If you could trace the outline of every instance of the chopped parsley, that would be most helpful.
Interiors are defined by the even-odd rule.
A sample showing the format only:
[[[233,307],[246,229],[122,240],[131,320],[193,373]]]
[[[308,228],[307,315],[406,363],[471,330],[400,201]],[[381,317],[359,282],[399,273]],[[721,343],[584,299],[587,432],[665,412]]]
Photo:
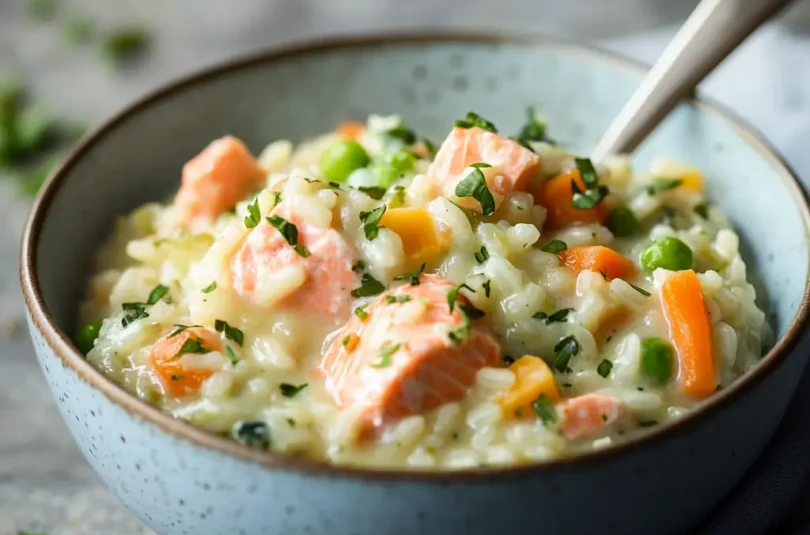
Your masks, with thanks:
[[[202,340],[198,338],[188,338],[183,344],[176,355],[190,354],[202,354],[209,353],[211,350],[205,347]]]
[[[495,210],[495,202],[493,197],[486,184],[485,176],[481,170],[482,167],[491,167],[487,164],[478,163],[470,165],[474,168],[470,174],[469,174],[456,185],[455,194],[458,198],[472,197],[480,203],[483,216],[489,216],[493,214]]]
[[[214,281],[200,291],[206,294],[210,293],[216,289],[217,287],[217,283],[218,282]]]
[[[541,248],[541,250],[548,253],[557,254],[566,250],[567,249],[567,245],[563,240],[553,239]]]
[[[481,318],[485,316],[485,312],[471,305],[459,305],[459,307],[466,316],[471,320],[476,320]]]
[[[364,273],[361,277],[361,286],[351,291],[350,295],[353,297],[368,297],[377,295],[383,292],[387,288],[383,284],[375,279],[369,273]]]
[[[410,280],[410,284],[413,286],[419,285],[419,276],[424,272],[426,265],[424,262],[420,267],[413,271],[404,273],[395,277],[394,280],[398,281],[405,280]]]
[[[365,194],[375,200],[381,200],[384,196],[387,190],[385,188],[373,186],[361,186],[357,188],[357,189]]]
[[[497,130],[493,123],[473,112],[468,112],[464,120],[456,120],[453,125],[460,128],[467,128],[478,127],[493,133],[497,133]]]
[[[575,310],[572,308],[563,308],[549,315],[544,312],[539,312],[534,314],[533,318],[540,320],[544,320],[546,324],[550,324],[556,322],[566,322],[569,313]]]
[[[706,202],[702,202],[694,206],[693,211],[697,214],[704,219],[709,219],[709,214],[708,212],[710,204]]]
[[[102,47],[104,55],[115,62],[121,62],[129,60],[142,52],[148,47],[150,38],[145,29],[135,26],[126,26],[114,30],[105,36],[102,43]]]
[[[169,292],[169,288],[166,285],[158,284],[150,293],[147,300],[146,305],[154,305]]]
[[[603,200],[608,195],[609,191],[606,186],[596,186],[590,187],[583,192],[577,185],[574,179],[571,183],[572,187],[573,197],[572,203],[575,208],[580,209],[589,209],[593,208]]]
[[[128,313],[122,318],[122,326],[126,327],[130,324],[139,319],[150,317],[149,314],[145,312],[145,305],[142,303],[123,303],[122,306],[123,310]]]
[[[235,365],[239,362],[240,358],[232,348],[230,345],[226,345],[226,355],[229,359],[231,361],[232,365]]]
[[[410,129],[403,125],[400,125],[385,132],[385,135],[397,139],[401,140],[404,144],[409,145],[413,145],[416,141],[417,137],[414,132]]]
[[[381,349],[381,353],[376,361],[370,364],[370,366],[376,368],[380,368],[389,367],[392,363],[392,357],[395,352],[399,350],[402,344],[401,343],[391,344],[390,342],[386,342]]]
[[[483,264],[490,256],[486,247],[482,245],[479,251],[474,253],[474,257],[478,264]]]
[[[363,260],[359,260],[351,267],[352,271],[357,273],[361,272],[365,269],[366,265],[364,261]]]
[[[176,374],[172,374],[171,376],[171,380],[174,381],[179,381],[183,379],[184,377],[184,376]]]
[[[368,313],[365,311],[366,305],[355,308],[353,312],[359,319],[363,321],[368,318]]]
[[[491,280],[489,279],[482,284],[482,286],[485,292],[485,296],[488,298],[490,297],[491,289]]]
[[[516,136],[510,136],[509,139],[520,145],[524,148],[534,153],[536,153],[535,149],[530,145],[529,141],[525,138],[520,137]]]
[[[232,436],[234,440],[242,444],[252,447],[267,449],[271,443],[269,428],[265,422],[257,421],[249,421],[247,422],[237,422],[234,426],[232,432]]]
[[[396,296],[390,295],[385,298],[386,303],[390,304],[397,303],[404,303],[409,301],[412,299],[410,295],[404,295]]]
[[[282,201],[282,195],[280,191],[272,191],[272,193],[274,197],[274,207],[278,206]]]
[[[668,190],[676,188],[682,184],[682,179],[662,178],[657,178],[653,180],[651,185],[646,188],[647,193],[652,196],[659,192]]]
[[[368,212],[361,211],[359,215],[361,222],[363,222],[363,228],[365,236],[367,240],[373,240],[378,236],[379,230],[379,223],[386,210],[386,205],[383,205]]]
[[[573,335],[570,335],[560,340],[554,347],[555,357],[551,366],[562,373],[568,372],[568,364],[571,357],[577,355],[580,348],[579,344]]]
[[[526,142],[531,141],[545,142],[553,144],[553,142],[547,135],[547,126],[545,122],[536,112],[534,108],[530,106],[527,109],[527,121],[522,127],[518,135],[519,140]]]
[[[601,377],[606,378],[609,376],[613,367],[613,363],[607,359],[603,359],[597,367],[597,372]]]
[[[226,339],[232,340],[240,346],[242,346],[244,341],[244,334],[240,329],[230,326],[225,320],[215,319],[215,330],[220,333],[224,333]]]
[[[247,228],[251,229],[257,226],[261,219],[260,210],[258,204],[258,199],[254,199],[253,203],[249,204],[247,207],[248,215],[244,218],[244,223]]]
[[[404,186],[396,185],[389,191],[393,192],[389,195],[387,202],[388,208],[397,208],[405,206],[406,202],[405,194],[406,194]]]
[[[350,334],[348,335],[347,335],[341,340],[341,344],[345,347],[347,347],[351,341],[352,337],[352,335]]]
[[[582,180],[588,189],[598,184],[598,176],[591,160],[587,158],[574,158],[574,162]]]
[[[191,325],[175,324],[176,329],[170,334],[168,338],[171,338],[190,328],[199,328],[203,326],[199,325]]]
[[[290,398],[294,397],[308,386],[308,383],[303,383],[299,385],[295,385],[288,383],[281,383],[279,388],[281,392],[284,397]]]
[[[646,297],[652,296],[651,295],[651,293],[633,284],[628,282],[629,285],[635,290]]]
[[[536,400],[532,402],[532,408],[541,420],[544,425],[550,425],[557,421],[557,414],[554,405],[548,397],[544,394],[541,394]]]
[[[280,232],[289,245],[302,257],[308,257],[310,254],[309,250],[303,245],[298,244],[298,231],[296,226],[280,216],[274,215],[267,218],[267,221]]]
[[[462,283],[449,291],[447,295],[447,301],[450,313],[454,311],[455,302],[457,299],[459,292],[463,287],[474,293],[476,291],[466,284]]]

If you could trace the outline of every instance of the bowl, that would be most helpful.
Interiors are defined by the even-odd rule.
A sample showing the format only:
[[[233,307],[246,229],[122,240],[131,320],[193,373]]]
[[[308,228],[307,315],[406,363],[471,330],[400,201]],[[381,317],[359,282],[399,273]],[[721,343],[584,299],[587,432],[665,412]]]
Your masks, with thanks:
[[[645,69],[598,51],[556,42],[460,35],[384,36],[317,42],[259,53],[178,81],[129,107],[87,138],[48,181],[36,200],[23,238],[21,278],[35,352],[60,410],[80,450],[109,487],[149,526],[162,535],[307,533],[352,534],[413,533],[440,534],[544,531],[550,533],[679,533],[701,519],[733,487],[768,442],[794,392],[808,356],[808,204],[800,184],[778,156],[761,139],[719,107],[698,99],[682,103],[635,155],[635,162],[643,166],[655,155],[671,156],[704,168],[708,177],[708,193],[738,226],[749,264],[761,279],[760,293],[779,340],[758,367],[681,419],[611,448],[540,465],[447,473],[362,470],[254,450],[179,422],[119,388],[89,365],[69,341],[95,250],[110,230],[114,219],[144,202],[164,198],[178,185],[181,165],[212,139],[229,133],[242,138],[256,153],[266,141],[281,137],[299,139],[333,128],[339,121],[373,113],[401,113],[416,130],[440,138],[452,121],[472,109],[512,130],[521,123],[526,105],[533,104],[547,117],[554,137],[587,153],[640,81]]]

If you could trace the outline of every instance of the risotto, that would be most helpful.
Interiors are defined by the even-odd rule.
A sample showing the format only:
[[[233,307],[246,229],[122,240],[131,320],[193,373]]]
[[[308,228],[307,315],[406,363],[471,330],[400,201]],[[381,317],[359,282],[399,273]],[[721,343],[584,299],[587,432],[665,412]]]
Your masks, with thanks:
[[[286,139],[269,144],[256,159],[239,139],[228,136],[213,142],[183,167],[181,186],[171,203],[146,205],[121,218],[100,253],[81,310],[76,344],[93,366],[134,394],[183,421],[256,448],[360,466],[438,470],[535,463],[608,446],[649,427],[673,421],[756,365],[771,335],[738,249],[738,237],[722,213],[704,198],[704,178],[698,168],[661,158],[643,172],[634,172],[625,156],[597,162],[571,155],[549,138],[545,123],[530,109],[525,126],[513,137],[499,133],[493,124],[472,112],[457,122],[439,148],[415,133],[398,117],[371,116],[366,123],[350,122],[296,147]]]

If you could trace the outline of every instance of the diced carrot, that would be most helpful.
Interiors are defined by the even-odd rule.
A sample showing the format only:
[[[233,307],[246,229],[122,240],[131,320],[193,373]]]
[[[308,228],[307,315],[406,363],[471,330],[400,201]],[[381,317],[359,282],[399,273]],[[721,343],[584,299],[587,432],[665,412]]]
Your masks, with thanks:
[[[486,184],[490,189],[503,197],[509,197],[513,192],[524,191],[532,185],[537,178],[540,159],[536,154],[510,139],[477,127],[467,128],[455,127],[442,144],[427,172],[439,185],[445,196],[451,196],[459,179],[463,178],[469,172],[468,167],[475,163],[486,163],[498,169],[500,178]],[[467,206],[468,199],[464,199],[463,206],[480,211],[480,206],[474,200]]]
[[[437,229],[432,218],[426,209],[415,207],[406,207],[386,210],[379,222],[380,226],[388,228],[397,234],[402,241],[406,259],[408,263],[405,270],[411,270],[417,268],[424,263],[430,263],[437,259],[450,245],[448,236]]]
[[[197,369],[187,369],[183,367],[179,360],[182,355],[181,351],[185,343],[190,340],[197,340],[206,349],[210,351],[222,351],[222,344],[219,336],[208,328],[188,328],[173,336],[169,333],[155,343],[151,349],[149,363],[170,395],[174,397],[184,397],[196,394],[199,390],[203,382],[213,374],[214,370],[201,368]]]
[[[582,246],[580,247],[571,247],[559,253],[560,260],[570,268],[578,272],[588,270],[600,273],[608,279],[621,278],[626,278],[634,272],[634,267],[631,261],[622,256],[615,251],[605,246]]]
[[[198,218],[211,220],[215,219],[222,213],[232,207],[263,182],[265,175],[255,159],[241,141],[230,135],[210,143],[202,152],[184,165],[182,175],[182,184],[174,200],[180,222],[187,223]]]
[[[366,437],[390,423],[408,415],[423,412],[464,397],[474,382],[479,368],[496,365],[500,357],[500,348],[488,325],[483,320],[465,321],[461,307],[470,303],[462,294],[458,295],[454,310],[450,312],[447,299],[455,284],[436,275],[420,275],[418,286],[406,283],[381,294],[364,307],[363,319],[353,315],[328,346],[319,368],[326,378],[325,387],[341,408],[359,407],[358,433]]]
[[[612,396],[601,394],[587,394],[569,399],[564,402],[562,409],[562,427],[564,436],[571,440],[595,437],[606,433],[614,423],[629,416],[629,412],[623,401]]]
[[[364,123],[356,121],[347,121],[340,124],[336,130],[338,135],[343,139],[354,140],[360,139],[365,134],[366,126]]]
[[[500,397],[499,402],[506,417],[532,417],[534,413],[531,404],[543,393],[553,403],[557,403],[560,397],[553,374],[548,365],[540,358],[526,354],[508,367],[515,375],[515,383]]]
[[[715,391],[717,384],[715,364],[713,357],[711,323],[704,301],[699,279],[693,270],[677,271],[665,281],[661,288],[661,299],[665,318],[669,328],[669,336],[676,350],[679,367],[678,382],[681,389],[688,396],[699,399],[707,397]]]
[[[571,183],[573,179],[581,191],[585,191],[586,187],[577,169],[573,169],[548,180],[540,186],[534,189],[535,202],[545,207],[547,211],[545,226],[551,229],[559,229],[575,223],[602,223],[608,215],[603,202],[590,209],[578,209],[573,204],[573,189]]]

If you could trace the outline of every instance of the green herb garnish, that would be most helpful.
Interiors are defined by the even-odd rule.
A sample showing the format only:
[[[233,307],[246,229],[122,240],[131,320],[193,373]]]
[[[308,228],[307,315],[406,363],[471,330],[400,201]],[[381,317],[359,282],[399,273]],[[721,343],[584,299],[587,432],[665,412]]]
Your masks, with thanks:
[[[178,381],[183,379],[184,377],[183,375],[173,374],[171,376],[171,380],[174,381]]]
[[[122,326],[125,327],[137,320],[149,317],[149,314],[145,312],[145,305],[142,303],[123,303],[122,306],[123,310],[128,313],[122,318]]]
[[[211,350],[205,347],[202,340],[198,338],[188,338],[183,344],[176,355],[190,354],[202,354],[209,353]]]
[[[150,293],[147,300],[146,305],[154,305],[169,292],[169,288],[166,285],[158,284]]]
[[[381,349],[381,353],[376,361],[370,364],[370,366],[376,368],[380,368],[389,367],[392,363],[392,357],[395,352],[401,347],[402,343],[391,344],[390,342],[386,342]]]
[[[548,253],[557,254],[566,250],[567,248],[567,244],[561,240],[553,239],[541,248],[541,250]]]
[[[352,271],[357,273],[361,272],[365,269],[366,265],[364,261],[362,260],[358,260],[352,267]]]
[[[385,135],[397,139],[401,140],[405,145],[411,145],[416,142],[417,137],[414,132],[410,129],[403,125],[400,125],[385,132]]]
[[[453,125],[460,128],[468,128],[477,127],[497,134],[497,130],[493,123],[473,112],[468,112],[464,120],[456,120]]]
[[[257,421],[250,421],[246,422],[237,422],[234,426],[231,433],[234,440],[247,446],[265,449],[269,448],[271,441],[269,428],[265,422]]]
[[[483,283],[482,286],[485,292],[485,296],[488,298],[490,297],[491,289],[491,280],[489,279]]]
[[[258,199],[254,199],[253,203],[249,204],[247,207],[248,214],[245,218],[244,223],[247,228],[251,229],[257,226],[261,219],[260,210],[258,204]]]
[[[361,186],[356,188],[370,197],[375,200],[381,200],[384,196],[387,190],[385,188],[374,186]]]
[[[598,184],[598,176],[591,160],[587,158],[574,158],[574,162],[582,180],[588,189]]]
[[[373,240],[378,236],[379,230],[379,222],[386,210],[386,205],[383,205],[368,212],[361,211],[359,215],[361,222],[363,222],[363,228],[365,236],[367,240]]]
[[[651,293],[633,284],[628,282],[629,285],[635,290],[646,297],[652,296],[651,295]]]
[[[459,292],[463,287],[474,293],[476,291],[466,284],[462,283],[449,291],[447,295],[447,301],[450,313],[454,311],[455,302],[457,299]]]
[[[426,138],[421,138],[420,140],[425,147],[431,160],[436,157],[437,149],[436,145]]]
[[[105,35],[102,44],[102,49],[105,56],[116,63],[122,63],[131,59],[144,51],[149,46],[149,36],[144,28],[132,26],[118,28]]]
[[[298,231],[296,226],[280,216],[274,215],[267,218],[267,221],[280,232],[287,242],[300,256],[305,257],[311,256],[309,250],[304,246],[298,243]]]
[[[553,144],[553,142],[547,135],[547,126],[545,121],[536,113],[534,108],[530,106],[527,109],[527,121],[522,127],[518,135],[519,139],[525,142],[532,141],[545,142]]]
[[[681,185],[683,179],[661,178],[657,178],[653,180],[651,185],[646,188],[647,193],[650,195],[654,195],[659,192],[668,190],[673,189]]]
[[[280,383],[280,390],[283,396],[289,398],[294,397],[308,386],[308,383],[304,383],[299,385],[295,385],[288,383]]]
[[[171,338],[190,328],[199,328],[203,326],[199,325],[191,325],[175,324],[176,329],[170,334],[168,338]]]
[[[385,285],[375,279],[369,273],[364,273],[361,277],[361,286],[351,291],[350,295],[353,297],[368,297],[380,294],[386,289]]]
[[[364,305],[365,306],[361,306],[354,309],[353,313],[362,321],[366,320],[368,318],[368,314],[365,310],[366,306]]]
[[[230,326],[225,320],[215,319],[215,330],[220,333],[224,333],[226,339],[232,340],[240,346],[242,346],[244,341],[244,334],[240,329]]]
[[[385,298],[386,303],[390,304],[397,303],[404,303],[412,300],[411,295],[404,295],[396,296],[390,295]]]
[[[466,316],[471,320],[476,320],[485,317],[485,312],[471,305],[459,305],[459,307]]]
[[[557,419],[557,414],[554,405],[548,397],[544,394],[542,394],[532,403],[532,407],[545,426],[546,425],[553,424]]]
[[[568,364],[571,357],[577,355],[580,348],[579,344],[573,335],[570,335],[560,340],[554,347],[555,357],[551,366],[560,372],[563,373],[568,371]]]
[[[704,219],[709,219],[709,209],[710,205],[706,202],[702,202],[694,206],[693,211],[697,214]]]
[[[486,260],[490,258],[488,251],[485,246],[481,245],[480,251],[474,253],[475,260],[480,264],[483,264]]]
[[[593,208],[603,200],[608,195],[609,191],[606,186],[598,186],[590,187],[583,192],[578,187],[574,179],[571,183],[572,187],[573,197],[572,203],[575,208],[580,209],[589,209]]]
[[[603,359],[597,367],[597,372],[601,377],[606,378],[608,377],[613,367],[613,363],[607,359]]]
[[[239,357],[230,345],[226,345],[226,355],[234,366],[240,361]]]
[[[217,283],[218,282],[214,281],[207,286],[201,290],[201,292],[207,294],[212,292],[213,291],[217,288]]]
[[[547,316],[541,312],[532,316],[538,319],[544,319],[546,324],[550,324],[556,322],[566,322],[569,313],[575,310],[572,308],[563,308]],[[543,317],[539,317],[542,313]]]
[[[395,277],[394,280],[398,281],[405,280],[410,280],[410,284],[413,286],[419,285],[419,276],[424,272],[426,265],[424,262],[420,267],[413,271],[404,273]]]
[[[493,214],[495,210],[495,202],[493,197],[486,184],[485,176],[481,170],[481,167],[491,167],[487,164],[478,163],[470,165],[475,169],[456,185],[455,191],[455,195],[460,198],[471,197],[478,201],[481,206],[483,215],[488,216]]]

